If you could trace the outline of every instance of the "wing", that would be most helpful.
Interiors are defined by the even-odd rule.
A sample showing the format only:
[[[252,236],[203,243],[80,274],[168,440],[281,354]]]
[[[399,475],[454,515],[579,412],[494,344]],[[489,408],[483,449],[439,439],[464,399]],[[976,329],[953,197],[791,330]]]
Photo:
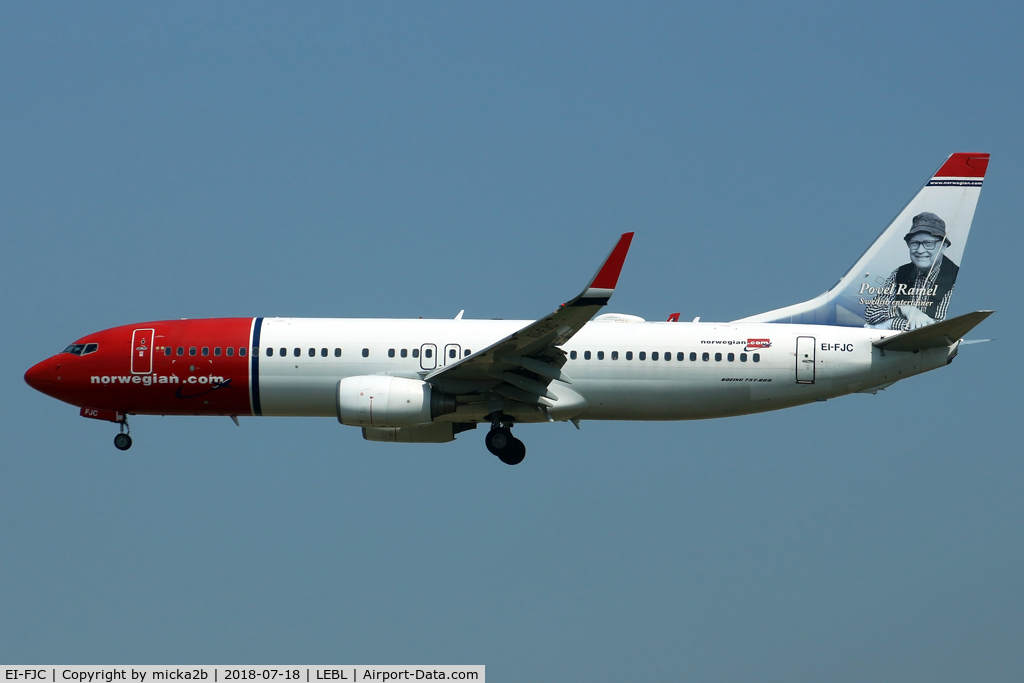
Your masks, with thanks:
[[[453,364],[431,372],[423,378],[443,391],[458,394],[478,394],[492,392],[506,398],[534,405],[551,406],[558,397],[546,387],[554,379],[567,383],[572,380],[560,371],[566,360],[564,352],[558,348],[583,327],[608,301],[613,293],[633,236],[631,232],[623,234],[588,285],[580,294],[549,315],[525,327],[484,349]]]

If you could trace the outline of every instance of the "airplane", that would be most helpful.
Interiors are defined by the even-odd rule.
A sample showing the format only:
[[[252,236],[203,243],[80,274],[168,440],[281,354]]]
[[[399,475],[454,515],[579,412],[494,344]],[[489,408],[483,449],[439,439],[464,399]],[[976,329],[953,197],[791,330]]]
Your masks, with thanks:
[[[638,316],[599,312],[613,296],[634,232],[624,233],[582,292],[539,321],[447,319],[310,319],[267,317],[157,321],[121,326],[86,335],[24,373],[26,382],[38,391],[80,408],[80,416],[119,424],[114,446],[122,451],[132,447],[128,415],[190,415],[237,416],[311,416],[336,418],[341,424],[360,427],[366,441],[440,444],[485,423],[487,449],[508,466],[523,462],[527,447],[511,433],[515,424],[609,420],[685,420],[727,417],[781,409],[856,393],[876,393],[898,381],[951,363],[966,334],[993,312],[984,309],[949,319],[946,315],[990,155],[959,152],[951,155],[832,289],[799,304],[728,322],[679,322],[675,313],[665,322],[648,322]]]

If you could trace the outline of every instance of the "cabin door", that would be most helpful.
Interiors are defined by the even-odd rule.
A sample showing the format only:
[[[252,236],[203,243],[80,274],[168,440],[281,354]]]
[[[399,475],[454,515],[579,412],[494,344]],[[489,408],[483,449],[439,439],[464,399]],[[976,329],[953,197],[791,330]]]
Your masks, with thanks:
[[[815,380],[815,338],[802,336],[797,338],[796,349],[796,382],[802,384],[813,384]]]
[[[155,329],[137,329],[133,332],[131,348],[131,372],[134,374],[150,374],[152,371],[153,358],[152,354],[153,342]]]

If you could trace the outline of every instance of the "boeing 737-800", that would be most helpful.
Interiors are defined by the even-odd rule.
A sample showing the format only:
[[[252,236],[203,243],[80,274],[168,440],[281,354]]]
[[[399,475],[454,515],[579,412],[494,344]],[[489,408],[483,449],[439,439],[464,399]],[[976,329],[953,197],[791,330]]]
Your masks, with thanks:
[[[836,285],[818,298],[732,322],[648,322],[634,315],[597,314],[613,294],[634,233],[625,233],[581,293],[538,321],[448,319],[353,319],[229,318],[148,322],[113,328],[85,336],[25,372],[26,382],[35,389],[80,408],[81,416],[119,423],[115,447],[129,449],[128,414],[240,416],[323,416],[360,428],[368,441],[443,443],[481,423],[488,425],[486,448],[506,464],[521,463],[527,449],[510,431],[515,423],[597,420],[685,420],[734,416],[796,406],[856,392],[873,393],[898,381],[951,363],[965,334],[992,312],[980,311],[950,318],[947,312],[990,155],[962,153],[951,155]]]

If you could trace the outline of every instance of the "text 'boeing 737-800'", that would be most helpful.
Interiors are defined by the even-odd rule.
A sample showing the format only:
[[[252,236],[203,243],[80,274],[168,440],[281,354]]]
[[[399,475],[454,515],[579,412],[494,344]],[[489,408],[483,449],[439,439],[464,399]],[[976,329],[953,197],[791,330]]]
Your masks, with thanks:
[[[992,311],[946,316],[990,155],[953,153],[832,289],[808,301],[731,322],[648,322],[634,315],[598,314],[613,294],[634,233],[624,233],[582,292],[538,321],[449,319],[366,319],[228,318],[148,322],[112,328],[85,336],[25,372],[25,382],[39,391],[80,408],[81,416],[120,423],[115,447],[129,449],[128,415],[287,416],[323,416],[361,429],[365,440],[412,443],[444,443],[482,423],[488,426],[486,448],[507,465],[522,462],[527,448],[512,433],[513,424],[595,420],[689,420],[741,415],[801,405],[857,392],[875,392],[905,378],[951,363],[965,335]]]

